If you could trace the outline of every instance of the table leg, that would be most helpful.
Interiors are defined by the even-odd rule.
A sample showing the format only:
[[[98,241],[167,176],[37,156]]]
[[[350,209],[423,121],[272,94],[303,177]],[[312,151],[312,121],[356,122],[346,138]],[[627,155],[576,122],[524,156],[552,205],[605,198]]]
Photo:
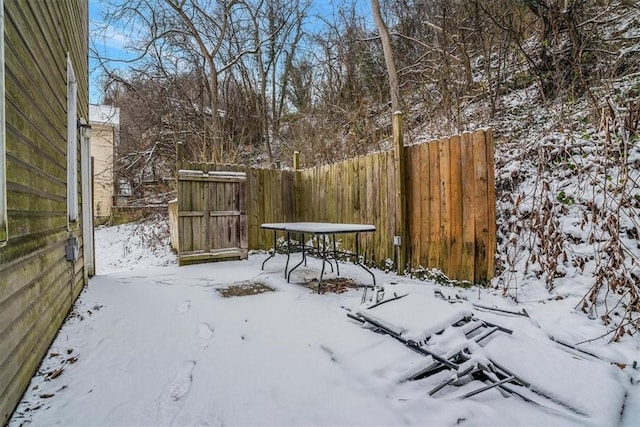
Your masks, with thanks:
[[[375,276],[364,264],[360,262],[359,257],[359,233],[356,233],[355,237],[356,255],[356,260],[355,264],[360,266],[361,267],[371,275],[373,279],[373,285],[375,288],[376,284],[376,280]]]
[[[334,270],[334,269],[332,264],[330,260],[326,259],[326,257],[321,254],[324,253],[320,251],[320,238],[322,238],[322,243],[323,251],[327,250],[326,249],[327,239],[327,235],[323,234],[321,235],[316,235],[316,252],[318,256],[322,259],[323,259],[323,263],[326,262],[330,265],[332,274]]]
[[[277,246],[277,241],[276,230],[273,230],[274,242],[273,251],[268,258],[267,258],[263,261],[261,269],[264,270],[264,266],[267,261],[274,257],[275,257]]]
[[[339,269],[339,265],[337,256],[336,243],[336,235],[334,234],[332,235],[333,239],[333,259],[335,260],[337,273],[338,277],[340,274]]]
[[[322,235],[323,240],[322,261],[322,267],[320,276],[318,284],[318,294],[322,293],[321,292],[321,288],[323,280],[323,276],[325,268],[325,263],[327,262],[326,257],[327,250],[326,249],[326,244],[325,235]]]
[[[306,261],[305,247],[304,240],[304,233],[302,233],[302,243],[303,241],[302,248],[302,257],[301,261],[297,264],[290,270],[289,271],[287,277],[287,282],[290,282],[290,277],[293,271],[296,269]]]
[[[290,253],[291,253],[290,249],[291,245],[290,233],[291,232],[287,231],[287,258],[286,262],[284,276],[286,280],[287,276],[287,272],[290,259]]]

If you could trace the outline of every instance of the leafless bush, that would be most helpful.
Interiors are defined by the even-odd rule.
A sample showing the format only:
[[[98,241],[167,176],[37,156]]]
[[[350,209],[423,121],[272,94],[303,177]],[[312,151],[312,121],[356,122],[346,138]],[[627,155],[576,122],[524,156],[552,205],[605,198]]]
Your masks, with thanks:
[[[603,110],[600,128],[591,130],[587,123],[582,129],[574,124],[576,118],[569,118],[574,128],[567,128],[564,135],[555,135],[551,132],[541,139],[523,144],[525,160],[515,160],[523,157],[523,152],[515,150],[507,160],[520,161],[526,165],[511,170],[529,169],[533,175],[520,174],[512,181],[512,174],[498,171],[497,181],[501,263],[501,284],[504,293],[517,299],[518,281],[521,277],[543,281],[552,296],[559,283],[569,283],[574,276],[592,283],[577,307],[594,319],[599,318],[608,326],[613,341],[640,330],[640,261],[637,256],[640,234],[640,223],[638,219],[639,177],[635,152],[637,143],[630,139],[625,117],[620,114],[614,102],[609,100],[609,107]],[[507,164],[503,158],[497,165],[507,170]]]
[[[602,153],[602,162],[598,165],[597,172],[606,179],[600,182],[600,191],[598,199],[593,201],[591,221],[600,225],[599,229],[594,229],[590,237],[592,241],[599,240],[601,249],[596,257],[595,282],[580,302],[579,307],[593,317],[599,316],[605,324],[614,326],[611,332],[613,341],[618,341],[626,334],[633,334],[640,329],[640,278],[638,271],[640,260],[632,249],[635,244],[637,250],[640,225],[638,218],[638,208],[634,202],[638,188],[638,173],[633,174],[628,155],[631,144],[626,121],[620,114],[613,101],[609,100],[610,109],[603,117],[604,142],[600,148]]]
[[[168,214],[162,214],[156,213],[134,223],[134,229],[129,238],[125,243],[125,252],[127,252],[127,248],[134,247],[141,247],[148,248],[152,253],[157,254],[169,245],[170,237],[170,233],[168,223]]]

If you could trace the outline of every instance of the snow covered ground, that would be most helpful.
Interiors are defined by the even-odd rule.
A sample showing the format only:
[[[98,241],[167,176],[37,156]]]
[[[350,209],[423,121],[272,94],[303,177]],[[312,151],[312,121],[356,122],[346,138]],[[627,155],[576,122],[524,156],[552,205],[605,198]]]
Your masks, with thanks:
[[[410,295],[371,309],[361,305],[362,290],[317,295],[301,284],[318,276],[321,262],[310,259],[308,267],[295,271],[290,285],[282,278],[286,257],[279,255],[260,268],[267,254],[251,254],[248,260],[179,267],[167,247],[165,224],[150,222],[96,230],[97,271],[47,354],[9,425],[297,425],[427,425],[431,426],[552,425],[635,426],[640,418],[640,372],[631,365],[640,359],[640,338],[630,336],[609,345],[605,326],[574,309],[583,294],[584,284],[560,297],[545,295],[521,295],[519,305],[501,296],[501,290],[451,288],[376,271],[377,283],[383,283],[385,300],[397,295]],[[449,370],[414,382],[405,380],[434,360],[409,349],[398,341],[346,316],[362,312],[390,325],[403,337],[421,338],[445,328],[425,346],[446,357],[464,347],[480,366],[498,362],[528,381],[536,394],[521,386],[523,397],[504,395],[495,388],[465,399],[457,397],[486,384],[468,376],[430,396],[427,392],[453,374]],[[498,331],[480,345],[469,343],[459,329],[446,323],[462,313],[514,330],[511,335]],[[224,297],[220,290],[258,284],[275,289],[253,295]],[[362,284],[371,284],[371,277],[356,265],[340,264],[341,275]],[[572,351],[552,341],[551,337],[577,346],[601,358]],[[484,309],[479,306],[529,313],[529,317]],[[450,303],[438,298],[439,294],[458,303]]]

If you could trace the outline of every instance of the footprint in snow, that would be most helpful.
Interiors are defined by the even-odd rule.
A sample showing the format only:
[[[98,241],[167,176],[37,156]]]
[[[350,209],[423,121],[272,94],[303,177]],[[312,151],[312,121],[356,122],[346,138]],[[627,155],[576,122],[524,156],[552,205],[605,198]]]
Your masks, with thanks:
[[[178,369],[168,388],[169,395],[172,401],[176,402],[182,399],[189,392],[193,379],[192,373],[196,363],[195,361],[186,361]]]
[[[157,422],[160,424],[173,424],[173,420],[179,413],[182,408],[184,402],[180,402],[188,395],[193,379],[193,370],[196,365],[196,361],[186,361],[179,366],[170,382],[163,391],[158,401],[158,418]]]
[[[198,325],[198,334],[200,338],[205,339],[210,339],[214,334],[214,328],[207,323],[203,322]]]
[[[190,309],[191,304],[190,300],[186,300],[181,303],[177,305],[177,311],[181,313],[184,313]]]

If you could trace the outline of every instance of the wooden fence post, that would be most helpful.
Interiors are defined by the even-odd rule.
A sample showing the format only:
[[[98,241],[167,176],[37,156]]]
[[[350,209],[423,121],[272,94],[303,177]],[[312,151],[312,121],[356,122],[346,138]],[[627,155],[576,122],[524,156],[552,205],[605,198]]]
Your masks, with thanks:
[[[393,129],[395,182],[395,228],[394,245],[397,249],[397,274],[403,275],[406,267],[407,251],[408,244],[406,232],[407,214],[406,210],[405,175],[405,156],[403,132],[403,113],[397,110],[393,115],[392,125]]]
[[[300,167],[300,155],[299,151],[294,151],[293,160],[293,167],[294,171],[298,171]]]

